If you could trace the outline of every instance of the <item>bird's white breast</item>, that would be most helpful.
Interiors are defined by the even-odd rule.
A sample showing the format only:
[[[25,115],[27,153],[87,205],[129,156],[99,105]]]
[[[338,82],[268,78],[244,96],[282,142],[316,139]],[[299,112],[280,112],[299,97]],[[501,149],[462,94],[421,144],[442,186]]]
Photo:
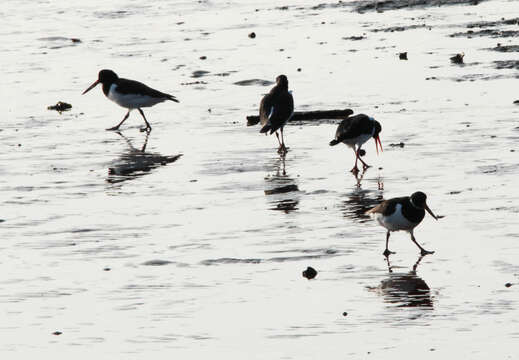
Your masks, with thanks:
[[[408,230],[412,230],[418,224],[409,221],[403,216],[402,211],[402,204],[397,204],[394,212],[390,216],[385,216],[380,213],[376,213],[372,216],[377,220],[380,225],[384,227],[390,231]]]
[[[147,95],[133,94],[122,94],[116,91],[117,87],[117,84],[111,84],[107,97],[119,105],[126,108],[130,109],[134,109],[144,107],[149,107],[161,102],[165,101],[165,98],[155,98]]]

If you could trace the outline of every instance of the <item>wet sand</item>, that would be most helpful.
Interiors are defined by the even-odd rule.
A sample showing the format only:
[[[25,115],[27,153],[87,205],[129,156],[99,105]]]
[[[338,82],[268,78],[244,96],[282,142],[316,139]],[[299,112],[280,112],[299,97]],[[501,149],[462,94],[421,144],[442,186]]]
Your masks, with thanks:
[[[0,225],[2,231],[0,300],[4,309],[0,352],[5,359],[90,357],[128,359],[186,357],[301,359],[429,358],[512,359],[517,358],[519,268],[517,264],[519,196],[517,189],[519,138],[517,79],[517,2],[491,0],[438,6],[439,2],[386,1],[376,9],[368,1],[318,3],[309,1],[281,4],[275,1],[219,3],[206,1],[173,3],[97,2],[77,6],[64,1],[48,3],[8,3],[1,13],[4,23],[0,61],[3,70],[0,185],[3,197]],[[259,135],[259,126],[246,126],[246,116],[256,114],[261,96],[269,90],[277,74],[287,74],[297,111],[348,109],[373,116],[381,123],[384,152],[377,157],[373,141],[366,143],[364,160],[373,166],[356,179],[349,171],[355,159],[345,146],[328,147],[338,121],[292,124],[284,130],[289,151],[285,159],[278,157],[276,137]],[[164,103],[144,111],[154,129],[148,137],[138,130],[144,125],[138,113],[132,113],[119,134],[103,130],[121,121],[126,111],[106,99],[99,88],[80,96],[102,68],[111,68],[121,76],[135,79],[179,97],[180,103]],[[393,233],[390,264],[383,258],[385,231],[363,213],[385,198],[408,195],[417,190],[426,192],[431,210],[446,217],[437,222],[428,215],[414,233],[419,243],[437,253],[421,258],[406,233]],[[46,109],[61,100],[73,106],[62,114]],[[319,272],[311,281],[300,275],[309,265]],[[452,64],[450,57],[464,52],[464,64]],[[408,52],[408,61],[399,60],[400,52]]]

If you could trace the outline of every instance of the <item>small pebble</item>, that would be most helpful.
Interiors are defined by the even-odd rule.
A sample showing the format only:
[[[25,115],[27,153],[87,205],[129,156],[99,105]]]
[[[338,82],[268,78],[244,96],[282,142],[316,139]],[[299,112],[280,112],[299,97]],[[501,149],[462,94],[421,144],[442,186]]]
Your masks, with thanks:
[[[57,336],[62,334],[62,332],[58,331],[53,332],[52,334]]]
[[[317,274],[317,272],[314,268],[310,267],[306,267],[308,268],[302,272],[303,277],[304,277],[310,280],[311,279],[315,278]]]
[[[206,60],[207,58],[207,56],[200,56],[201,61],[202,60]]]
[[[248,37],[254,39],[256,36],[255,32],[252,32],[248,34]]]
[[[302,69],[301,68],[297,68],[297,71],[300,72],[301,72]]]
[[[463,59],[465,54],[464,53],[460,53],[450,58],[451,62],[452,62],[456,64],[460,64],[464,63],[464,61]]]
[[[347,312],[343,312],[342,314],[343,316],[347,316],[349,314]]]
[[[505,286],[506,287],[508,288],[512,286],[512,284],[510,283],[506,283]]]
[[[108,267],[106,267],[102,270],[105,271],[109,271],[112,269]]]
[[[400,53],[399,54],[399,59],[402,60],[408,60],[407,53],[408,52],[402,52]]]

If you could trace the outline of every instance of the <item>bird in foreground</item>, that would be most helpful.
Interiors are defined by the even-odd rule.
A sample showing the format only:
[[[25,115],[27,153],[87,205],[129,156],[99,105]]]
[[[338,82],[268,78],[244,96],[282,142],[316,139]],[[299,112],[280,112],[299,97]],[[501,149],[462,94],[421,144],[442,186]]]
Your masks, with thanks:
[[[379,224],[387,229],[386,242],[386,248],[383,254],[387,257],[395,253],[388,250],[388,243],[391,231],[406,231],[410,233],[412,241],[417,245],[421,252],[421,255],[433,254],[435,251],[428,251],[418,244],[414,236],[414,228],[423,220],[426,210],[434,219],[438,220],[438,217],[431,211],[426,202],[426,194],[422,192],[418,191],[409,196],[389,199],[385,201],[365,213],[377,220]]]
[[[104,69],[99,72],[97,80],[82,93],[83,95],[99,84],[102,84],[102,89],[105,96],[119,105],[128,109],[128,111],[122,121],[117,125],[106,130],[118,130],[121,125],[126,121],[133,109],[138,109],[146,124],[146,132],[152,129],[145,116],[141,108],[144,107],[150,107],[158,103],[168,100],[179,102],[174,96],[159,91],[149,87],[143,83],[133,80],[119,78],[117,74],[111,70]]]
[[[350,172],[357,173],[359,170],[357,164],[359,159],[363,165],[363,169],[366,170],[369,166],[360,157],[360,152],[362,145],[372,137],[375,139],[376,150],[378,155],[378,147],[380,144],[380,150],[383,151],[379,135],[382,129],[380,123],[373,118],[363,114],[358,114],[347,118],[341,121],[337,128],[335,138],[328,144],[331,146],[337,145],[341,142],[352,148],[355,154],[355,165]]]
[[[294,104],[292,95],[288,89],[288,78],[284,75],[279,75],[276,79],[276,85],[262,98],[259,111],[260,115],[260,120],[262,127],[259,133],[266,133],[270,131],[270,134],[275,133],[279,144],[278,153],[286,155],[287,149],[284,143],[283,132],[283,128],[293,114],[294,108]],[[279,138],[278,129],[281,133],[281,142]]]

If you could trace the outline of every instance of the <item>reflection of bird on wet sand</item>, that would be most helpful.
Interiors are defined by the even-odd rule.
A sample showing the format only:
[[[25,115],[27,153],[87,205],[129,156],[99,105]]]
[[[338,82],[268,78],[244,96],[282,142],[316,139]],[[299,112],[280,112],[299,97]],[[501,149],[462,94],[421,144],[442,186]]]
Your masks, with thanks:
[[[430,293],[430,289],[426,282],[416,274],[417,267],[424,256],[420,256],[410,272],[404,273],[397,273],[393,272],[393,268],[390,263],[389,258],[386,258],[388,266],[389,277],[381,281],[380,285],[376,288],[372,289],[382,294],[386,302],[396,304],[400,307],[426,307],[433,308],[433,302]]]
[[[267,195],[269,203],[274,206],[269,208],[271,210],[280,210],[286,213],[296,210],[298,210],[297,206],[299,202],[298,196],[299,190],[298,186],[295,184],[295,180],[286,174],[285,163],[285,157],[282,155],[276,160],[274,165],[276,169],[274,174],[270,175],[270,174],[265,177],[266,185],[265,195]]]
[[[109,168],[107,182],[116,183],[135,178],[148,173],[154,168],[159,167],[174,162],[180,158],[183,154],[179,154],[171,156],[162,155],[159,153],[145,152],[149,137],[149,133],[147,133],[141,149],[138,149],[133,146],[130,140],[119,132],[117,132],[128,144],[129,148],[126,152],[122,153],[118,159],[114,160],[113,165]]]
[[[365,213],[383,200],[383,196],[380,191],[368,190],[364,190],[360,188],[357,188],[353,191],[345,194],[345,200],[343,200],[341,206],[344,217],[363,223],[368,221],[371,217]]]

